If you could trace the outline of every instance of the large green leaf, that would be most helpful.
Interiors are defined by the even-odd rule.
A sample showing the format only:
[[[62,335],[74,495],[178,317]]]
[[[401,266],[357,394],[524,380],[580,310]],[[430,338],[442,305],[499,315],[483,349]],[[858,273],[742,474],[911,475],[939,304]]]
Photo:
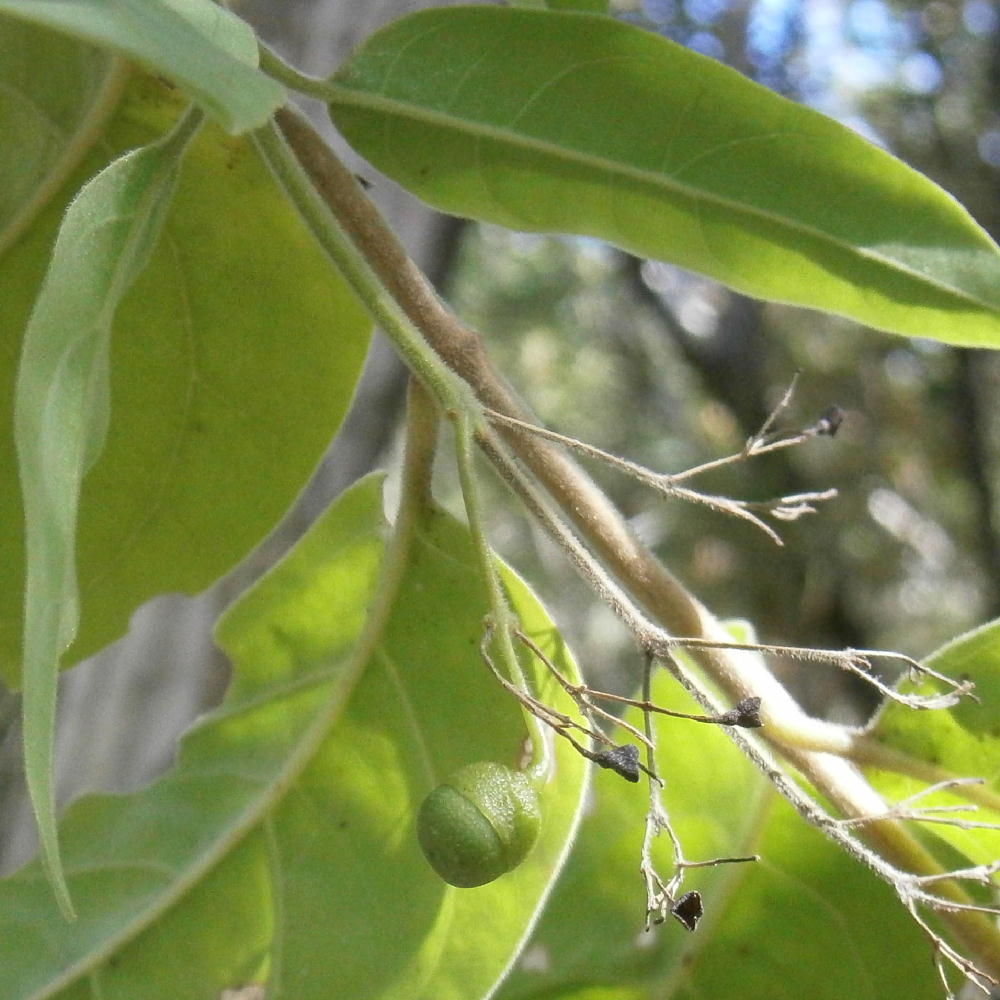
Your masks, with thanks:
[[[555,772],[541,790],[543,821],[539,842],[520,868],[485,887],[458,891],[441,882],[418,852],[414,814],[424,794],[457,765],[484,758],[514,764],[524,752],[525,724],[512,699],[500,689],[477,656],[486,598],[467,531],[445,515],[432,513],[419,523],[397,592],[376,587],[384,550],[379,479],[370,477],[346,493],[284,560],[223,617],[218,637],[236,665],[233,686],[224,704],[184,740],[176,769],[136,796],[86,798],[72,807],[61,830],[79,920],[63,923],[34,864],[0,884],[0,994],[7,1000],[48,997],[114,1000],[217,1000],[224,990],[264,981],[273,1000],[341,997],[456,1000],[482,996],[505,969],[558,867],[574,827],[585,784],[584,761],[566,746],[557,747]],[[549,648],[552,626],[524,586],[507,573],[512,602],[526,630]],[[369,608],[389,598],[391,614],[365,623]],[[553,697],[551,678],[538,678],[547,698]],[[552,650],[563,670],[574,671],[565,655]]]
[[[978,701],[965,699],[951,709],[920,713],[896,702],[887,703],[869,732],[873,740],[916,764],[915,775],[923,768],[933,768],[922,779],[873,768],[873,782],[887,796],[896,801],[922,792],[931,784],[950,779],[979,778],[987,782],[983,788],[957,787],[953,793],[943,792],[921,795],[914,807],[968,807],[970,794],[980,811],[960,813],[956,818],[985,823],[1000,823],[1000,622],[993,622],[954,639],[928,658],[928,666],[951,678],[967,678],[975,682]],[[924,825],[925,832],[945,841],[976,864],[990,864],[1000,856],[1000,831],[983,828],[964,829],[935,823]],[[922,683],[919,690],[927,694],[944,691],[942,683],[933,680]]]
[[[66,178],[98,136],[105,119],[113,111],[124,77],[121,65],[110,54],[32,24],[0,15],[0,134],[9,138],[0,145],[0,253],[21,232]]]
[[[124,155],[87,183],[71,204],[59,232],[49,269],[25,332],[15,398],[15,433],[26,530],[25,616],[23,654],[25,769],[46,858],[64,906],[69,910],[56,850],[53,770],[57,678],[60,658],[75,636],[79,618],[76,552],[78,504],[83,477],[103,451],[110,413],[109,361],[111,325],[121,299],[147,264],[172,200],[181,160],[198,122],[191,114],[180,121],[176,130],[157,142]]]
[[[931,947],[890,888],[803,821],[788,804],[774,796],[773,807],[755,845],[763,862],[746,870],[744,880],[733,888],[722,920],[705,928],[706,938],[685,969],[676,971],[676,988],[668,995],[679,1000],[722,1000],[738,995],[794,1000],[806,997],[822,1000],[906,998],[910,1000],[939,1000],[942,986],[933,965]]]
[[[151,596],[168,591],[199,592],[237,562],[270,530],[303,486],[345,413],[366,350],[370,324],[354,297],[340,281],[248,142],[206,127],[188,152],[170,214],[151,260],[117,310],[111,344],[111,419],[104,453],[85,479],[80,504],[76,567],[81,591],[81,626],[66,663],[88,656],[124,632],[132,611]],[[125,150],[153,140],[169,126],[180,106],[179,95],[158,81],[143,76],[135,81],[102,143],[101,160],[92,154],[63,194],[0,261],[0,342],[5,360],[0,381],[0,468],[15,468],[9,419],[15,358],[65,204],[81,180]],[[21,652],[23,573],[22,515],[12,476],[0,496],[0,563],[8,571],[0,595],[0,671],[9,683],[18,683]]]
[[[585,819],[563,875],[525,953],[525,960],[498,994],[498,1000],[723,1000],[734,997],[803,998],[879,1000],[906,996],[907,1000],[934,1000],[941,995],[926,942],[890,890],[804,822],[763,780],[720,730],[666,718],[659,723],[660,764],[667,783],[663,798],[689,860],[759,853],[761,862],[690,871],[686,886],[702,892],[706,914],[694,934],[672,921],[647,933],[642,930],[644,892],[637,870],[646,803],[640,790],[599,774],[595,782],[596,806]],[[654,686],[654,700],[677,710],[697,711],[664,674]],[[662,844],[662,872],[670,875],[669,853]]]
[[[884,329],[965,344],[1000,345],[1000,255],[996,246],[952,198],[921,175],[834,121],[772,93],[716,62],[630,25],[590,15],[519,8],[473,7],[424,11],[399,20],[370,38],[332,78],[331,117],[352,145],[383,171],[437,208],[523,230],[571,232],[601,237],[632,251],[702,272],[754,296],[829,310]]]
[[[232,133],[240,133],[262,125],[287,98],[283,87],[257,70],[257,45],[254,33],[247,24],[211,0],[0,0],[0,10],[54,29],[130,57],[181,86]]]

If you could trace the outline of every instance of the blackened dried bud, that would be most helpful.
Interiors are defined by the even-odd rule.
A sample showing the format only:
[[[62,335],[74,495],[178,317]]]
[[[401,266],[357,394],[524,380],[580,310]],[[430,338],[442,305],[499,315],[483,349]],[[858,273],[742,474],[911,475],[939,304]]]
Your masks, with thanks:
[[[837,405],[832,405],[822,412],[815,425],[815,434],[833,437],[839,429],[843,421],[845,415],[843,409]]]
[[[702,899],[698,891],[694,890],[685,893],[671,906],[671,911],[675,918],[689,931],[694,932],[704,912],[703,908]]]
[[[630,782],[638,782],[640,775],[640,770],[638,765],[639,749],[634,745],[627,744],[597,751],[592,759],[602,767],[613,770]]]
[[[763,726],[763,721],[760,714],[761,701],[760,697],[752,696],[743,699],[733,708],[718,717],[718,724],[746,728],[759,728]]]
[[[759,728],[763,726],[763,721],[760,713],[761,705],[761,698],[757,696],[751,696],[741,700],[734,708],[738,715],[738,720],[735,725],[746,728]]]

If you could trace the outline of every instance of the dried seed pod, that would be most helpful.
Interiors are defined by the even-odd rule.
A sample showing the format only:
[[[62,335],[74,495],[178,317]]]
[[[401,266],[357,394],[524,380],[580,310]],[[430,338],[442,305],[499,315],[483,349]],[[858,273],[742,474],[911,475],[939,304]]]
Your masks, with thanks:
[[[474,887],[490,882],[519,865],[535,842],[541,824],[537,792],[524,774],[495,762],[478,762],[463,767],[431,792],[422,803],[417,819],[418,840],[429,863],[446,882],[457,887]]]

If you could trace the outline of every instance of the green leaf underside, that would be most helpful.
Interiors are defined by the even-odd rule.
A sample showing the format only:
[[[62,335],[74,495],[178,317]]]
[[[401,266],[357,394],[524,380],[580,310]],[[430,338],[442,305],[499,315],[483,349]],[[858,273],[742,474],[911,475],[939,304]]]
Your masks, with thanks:
[[[27,542],[23,661],[25,770],[46,859],[61,900],[66,903],[56,844],[53,773],[56,685],[60,657],[73,639],[78,625],[78,596],[75,559],[78,503],[82,478],[101,453],[106,436],[110,408],[108,375],[111,323],[121,298],[147,263],[169,209],[181,158],[192,133],[188,130],[122,156],[89,182],[72,202],[62,223],[48,271],[26,329],[15,395],[15,432]]]
[[[133,610],[154,595],[168,591],[199,592],[237,562],[271,529],[301,489],[346,412],[367,346],[371,323],[352,294],[336,276],[249,143],[208,126],[187,152],[172,208],[150,262],[117,309],[111,341],[111,419],[104,453],[85,478],[79,508],[76,562],[81,611],[80,631],[63,665],[84,658],[123,633]],[[66,200],[80,183],[121,151],[155,139],[177,117],[179,93],[143,76],[134,81],[107,134],[100,160],[92,153],[63,193],[0,261],[0,336],[9,376],[0,386],[0,467],[15,468],[10,420],[14,359]],[[21,655],[23,554],[22,513],[13,481],[0,495],[0,512],[8,529],[0,533],[0,563],[8,568],[9,585],[0,590],[0,671],[8,683],[18,685]]]
[[[995,621],[961,636],[934,653],[927,661],[935,670],[953,678],[967,677],[975,682],[978,702],[966,699],[952,709],[919,713],[892,702],[880,713],[870,734],[882,744],[938,771],[925,782],[885,772],[872,772],[873,783],[893,801],[913,795],[940,779],[978,777],[987,782],[982,789],[958,789],[959,794],[937,793],[921,797],[914,805],[940,807],[968,806],[970,796],[978,807],[976,811],[959,814],[959,818],[981,823],[1000,823],[1000,621]],[[989,864],[1000,856],[1000,831],[984,829],[963,830],[939,824],[925,824],[921,831],[930,838],[941,840],[976,864]],[[942,687],[932,680],[919,688],[929,693]]]
[[[287,97],[283,87],[257,70],[257,42],[250,26],[210,0],[0,0],[0,10],[129,57],[180,86],[235,135],[263,125]]]
[[[267,981],[269,997],[326,1000],[329,996],[456,1000],[484,994],[506,965],[556,869],[573,828],[585,781],[583,761],[559,747],[556,779],[542,788],[543,825],[538,844],[518,870],[479,890],[454,890],[434,876],[415,843],[414,816],[423,795],[457,765],[484,758],[516,763],[526,735],[523,718],[478,660],[478,646],[486,604],[466,530],[439,513],[420,525],[391,616],[366,664],[351,663],[351,655],[373,595],[383,551],[380,480],[373,476],[350,489],[284,560],[222,618],[218,635],[236,665],[233,686],[223,705],[184,740],[176,768],[150,787],[130,797],[91,797],[73,805],[60,830],[79,921],[61,923],[36,865],[0,884],[0,994],[7,1000],[48,997],[112,1000],[215,1000],[224,989]],[[547,646],[552,626],[521,583],[507,574],[514,605],[527,630]]]
[[[804,998],[877,1000],[905,996],[910,1000],[936,1000],[940,993],[925,942],[889,890],[803,822],[770,788],[720,729],[677,720],[659,720],[659,761],[666,782],[664,802],[689,860],[760,853],[762,862],[690,871],[684,887],[702,892],[706,916],[692,935],[671,919],[648,933],[643,931],[644,890],[637,870],[646,806],[643,795],[606,772],[597,774],[591,796],[595,804],[582,823],[573,853],[518,967],[498,995],[498,1000],[679,1000],[726,1000],[736,997],[800,1000]],[[654,683],[654,701],[676,710],[699,711],[664,673]],[[671,874],[669,846],[664,835],[657,843],[661,874]]]
[[[566,232],[601,237],[637,254],[678,263],[754,296],[827,310],[891,331],[968,344],[1000,344],[1000,255],[996,246],[952,198],[921,175],[832,120],[774,94],[716,62],[630,25],[587,15],[520,8],[476,7],[424,11],[404,18],[371,37],[335,75],[331,117],[350,143],[377,167],[438,209],[525,230]]]
[[[0,143],[0,253],[22,231],[60,186],[97,136],[105,118],[113,111],[123,76],[111,54],[30,23],[0,15],[0,135],[17,137],[17,141]]]

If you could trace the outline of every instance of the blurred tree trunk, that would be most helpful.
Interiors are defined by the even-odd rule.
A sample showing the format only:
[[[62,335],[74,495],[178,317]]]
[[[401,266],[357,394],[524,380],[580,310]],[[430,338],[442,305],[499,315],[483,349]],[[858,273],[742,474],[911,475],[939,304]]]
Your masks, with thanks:
[[[61,687],[58,744],[58,797],[62,804],[88,790],[128,791],[147,783],[171,763],[177,739],[195,717],[220,699],[228,679],[228,666],[211,641],[211,630],[219,612],[290,546],[321,510],[354,479],[370,470],[390,447],[404,398],[406,372],[386,342],[377,335],[345,425],[297,506],[267,541],[225,580],[197,598],[171,596],[155,599],[136,613],[129,634],[109,649],[66,673]],[[427,0],[248,0],[239,10],[278,51],[306,72],[330,72],[355,45],[378,26],[412,9],[429,5]],[[0,692],[0,823],[0,871],[9,871],[26,861],[36,849],[34,826],[22,778],[18,696]],[[457,235],[456,224],[442,219],[353,159],[352,166],[373,183],[372,195],[420,265],[435,279],[443,279]],[[327,136],[332,131],[315,102],[305,109]]]

